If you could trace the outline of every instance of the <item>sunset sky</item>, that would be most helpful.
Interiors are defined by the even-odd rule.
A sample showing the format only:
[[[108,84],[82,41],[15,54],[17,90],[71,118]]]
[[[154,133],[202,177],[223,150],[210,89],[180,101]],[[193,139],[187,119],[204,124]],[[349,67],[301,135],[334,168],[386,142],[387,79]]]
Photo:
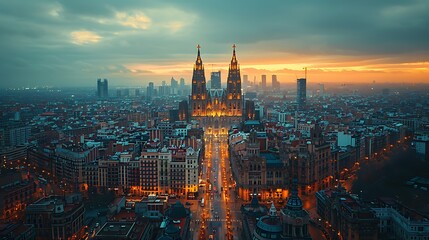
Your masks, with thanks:
[[[95,86],[97,78],[108,78],[110,86],[146,86],[150,80],[157,84],[172,77],[178,79],[183,77],[189,84],[196,55],[196,45],[200,44],[207,79],[211,70],[222,70],[224,78],[231,56],[232,44],[237,44],[237,55],[243,74],[248,74],[250,80],[260,81],[260,74],[276,74],[282,83],[293,82],[298,77],[303,77],[303,67],[307,67],[309,82],[319,83],[330,82],[352,83],[356,82],[429,83],[429,1],[422,0],[302,1],[275,0],[271,1],[250,0],[244,1],[180,1],[149,0],[129,1],[108,0],[102,1],[56,1],[46,0],[28,1],[0,1],[0,87],[69,86]]]

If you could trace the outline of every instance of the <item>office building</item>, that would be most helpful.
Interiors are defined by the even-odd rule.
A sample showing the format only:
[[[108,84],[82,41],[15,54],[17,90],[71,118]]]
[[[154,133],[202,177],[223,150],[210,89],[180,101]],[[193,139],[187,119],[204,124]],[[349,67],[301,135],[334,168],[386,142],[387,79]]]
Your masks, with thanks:
[[[262,75],[261,78],[261,87],[263,91],[266,90],[267,82],[266,83],[267,79],[266,81],[266,75]]]
[[[109,98],[108,97],[108,83],[107,79],[104,79],[103,81],[100,79],[98,79],[97,82],[97,97],[103,99]]]
[[[179,84],[177,80],[176,80],[172,77],[170,81],[170,94],[177,95],[179,90]]]
[[[280,83],[277,79],[277,75],[272,75],[272,88],[275,92],[276,91],[280,90]]]
[[[248,79],[248,75],[243,75],[243,88],[245,88],[249,86],[250,86],[249,80]]]
[[[147,100],[151,100],[155,95],[155,91],[154,84],[153,82],[149,82],[148,86],[147,87],[146,94],[146,98]]]
[[[216,71],[218,72],[211,72],[211,89],[221,89],[221,71]]]
[[[185,84],[185,80],[186,79],[182,78],[180,79],[179,94],[180,95],[186,95]]]
[[[297,93],[296,100],[298,107],[298,109],[302,109],[305,107],[306,103],[306,79],[304,78],[300,78],[298,79],[297,80]]]

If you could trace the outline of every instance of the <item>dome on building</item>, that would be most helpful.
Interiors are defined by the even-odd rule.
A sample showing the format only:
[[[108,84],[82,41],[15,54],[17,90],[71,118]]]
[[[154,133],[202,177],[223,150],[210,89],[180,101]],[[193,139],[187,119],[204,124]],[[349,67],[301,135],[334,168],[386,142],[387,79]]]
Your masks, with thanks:
[[[256,225],[253,236],[254,237],[253,239],[265,240],[266,239],[281,239],[282,228],[282,224],[280,219],[277,215],[277,211],[274,205],[273,203],[270,209],[269,214],[260,218]]]
[[[253,197],[250,204],[243,205],[241,209],[243,213],[249,216],[254,218],[258,218],[262,216],[266,215],[267,211],[267,207],[263,205],[260,205],[257,197],[255,196],[253,196]]]
[[[302,210],[303,204],[301,200],[298,195],[297,186],[297,181],[295,178],[293,181],[293,185],[291,191],[291,193],[289,197],[285,206],[285,209],[292,211],[298,211]]]
[[[301,200],[298,195],[297,185],[297,181],[295,178],[292,185],[291,192],[286,205],[281,211],[282,221],[285,226],[283,229],[283,236],[287,239],[310,239],[307,226],[309,222],[309,215],[307,211],[303,208],[303,204]]]
[[[298,195],[296,190],[292,190],[291,193],[291,194],[288,199],[285,208],[287,208],[289,210],[301,210],[303,206],[303,204],[301,200]]]

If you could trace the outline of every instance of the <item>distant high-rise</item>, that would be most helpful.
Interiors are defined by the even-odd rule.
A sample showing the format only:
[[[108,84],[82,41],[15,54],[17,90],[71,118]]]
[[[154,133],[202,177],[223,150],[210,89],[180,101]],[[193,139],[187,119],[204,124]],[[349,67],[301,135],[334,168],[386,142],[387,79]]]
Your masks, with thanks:
[[[297,80],[297,99],[296,99],[298,106],[299,109],[302,109],[306,104],[306,78],[300,78],[298,79]]]
[[[211,72],[211,89],[221,89],[221,71],[216,71],[218,72]]]
[[[108,83],[107,79],[104,79],[103,81],[100,79],[98,79],[97,82],[97,97],[100,98],[108,98]]]
[[[261,86],[262,90],[266,90],[266,75],[262,75],[261,78]]]
[[[179,86],[177,79],[176,81],[172,76],[170,86],[171,94],[178,94]]]
[[[277,79],[277,75],[272,75],[272,89],[275,90],[279,90],[280,88],[280,84]]]
[[[186,79],[182,78],[180,80],[180,85],[179,90],[180,88],[180,93],[178,94],[183,95],[185,95],[185,80]]]
[[[146,93],[146,96],[147,100],[151,100],[154,95],[154,84],[153,82],[149,82]]]
[[[160,86],[158,86],[158,92],[160,96],[166,96],[170,94],[170,90],[171,86],[167,86],[166,81],[162,81],[162,85]]]
[[[244,87],[243,85],[244,88],[249,86],[249,84],[248,75],[243,75],[243,83]]]

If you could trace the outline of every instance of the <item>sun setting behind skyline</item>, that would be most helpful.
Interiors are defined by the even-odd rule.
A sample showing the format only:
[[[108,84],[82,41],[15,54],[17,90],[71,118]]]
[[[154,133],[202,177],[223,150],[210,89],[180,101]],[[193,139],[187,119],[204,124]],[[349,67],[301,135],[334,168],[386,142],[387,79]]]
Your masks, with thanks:
[[[407,1],[391,1],[383,0],[375,3],[334,1],[323,3],[316,1],[278,1],[267,3],[248,1],[244,7],[243,3],[222,1],[200,4],[173,1],[159,2],[135,2],[127,3],[108,1],[85,3],[40,1],[24,4],[13,2],[1,3],[0,15],[4,20],[0,25],[3,36],[0,47],[3,53],[0,62],[0,69],[3,73],[0,85],[4,87],[63,86],[88,85],[92,80],[101,76],[109,78],[112,85],[146,85],[150,81],[159,83],[172,77],[190,79],[192,61],[196,44],[201,44],[207,69],[226,71],[228,67],[228,57],[230,46],[235,42],[240,55],[242,73],[259,79],[262,74],[277,74],[280,82],[292,82],[303,74],[302,68],[308,67],[308,77],[314,82],[368,83],[373,81],[399,83],[407,82],[428,83],[429,69],[428,48],[429,36],[427,28],[429,22],[427,2],[419,0]]]

